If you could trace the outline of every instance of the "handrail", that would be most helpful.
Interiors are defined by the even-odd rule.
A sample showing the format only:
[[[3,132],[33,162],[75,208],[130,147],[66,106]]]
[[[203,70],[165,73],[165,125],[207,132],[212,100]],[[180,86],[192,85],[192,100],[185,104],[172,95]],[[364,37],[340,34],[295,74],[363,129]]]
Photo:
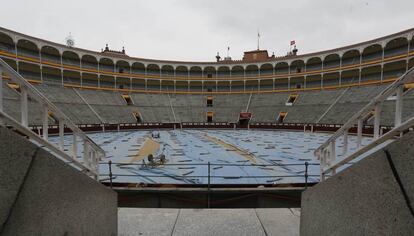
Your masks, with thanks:
[[[345,164],[366,152],[387,141],[388,140],[392,139],[406,130],[414,126],[414,117],[412,117],[412,118],[403,123],[402,125],[393,129],[374,141],[363,147],[358,150],[350,155],[348,157],[325,169],[327,171],[333,171],[339,167]]]
[[[291,178],[304,177],[305,188],[307,187],[309,178],[313,183],[317,182],[317,178],[319,175],[313,170],[308,167],[313,166],[318,166],[319,163],[312,162],[290,163],[268,164],[252,164],[246,163],[242,164],[230,163],[161,163],[129,163],[108,161],[99,163],[103,169],[106,165],[108,171],[100,175],[102,183],[109,181],[111,188],[113,185],[113,180],[119,177],[132,177],[139,178],[141,177],[150,180],[147,178],[170,178],[182,181],[184,181],[189,185],[194,183],[185,181],[187,180],[194,178],[201,178],[201,184],[211,184],[211,179],[255,179],[259,183],[265,183],[262,181],[257,179],[274,179],[266,182],[274,184],[280,180],[274,178]],[[295,173],[274,172],[277,171],[273,169],[267,174],[263,173],[256,175],[252,174],[240,175],[235,174],[229,175],[224,175],[215,173],[215,166],[226,167],[252,168],[271,167],[279,167],[294,166],[296,171]],[[137,170],[136,168],[144,170],[156,169],[161,170],[166,167],[180,167],[189,169],[191,167],[191,171],[185,174],[181,174],[153,172],[132,172],[121,168],[124,167],[131,167]],[[197,167],[204,171],[194,173],[193,169]],[[141,181],[143,180],[136,179],[135,181]],[[221,183],[213,183],[217,185]],[[157,183],[162,184],[162,181]],[[117,168],[112,168],[116,166]]]
[[[28,128],[24,126],[8,115],[4,112],[0,110],[0,117],[7,122],[7,124],[11,125],[17,130],[31,139],[44,146],[51,151],[62,157],[68,161],[81,169],[85,169],[84,168],[83,164],[78,161],[79,160],[74,159],[66,153],[53,145]]]
[[[320,164],[316,162],[290,163],[268,164],[249,164],[227,163],[220,163],[216,162],[218,163],[210,163],[211,166],[220,166],[241,167],[253,167],[251,168],[260,167],[276,167],[297,166],[301,166],[305,165],[305,163],[309,166],[317,166]],[[124,166],[142,166],[147,165],[141,162],[115,162],[110,161],[106,162],[101,162],[98,164],[103,165],[108,165],[110,164]],[[165,167],[168,166],[207,166],[210,164],[206,163],[199,162],[197,163],[164,163],[159,166]]]
[[[360,111],[356,113],[333,135],[318,148],[314,151],[316,152],[325,147],[331,142],[341,136],[344,131],[354,126],[355,122],[369,112],[371,112],[375,105],[382,102],[395,92],[397,88],[405,83],[410,83],[407,78],[408,75],[411,80],[414,80],[414,68],[412,68],[403,75],[398,79],[391,84],[372,100],[364,107]]]
[[[23,127],[27,128],[29,124],[28,119],[28,97],[32,98],[42,106],[42,111],[36,111],[42,114],[43,125],[42,130],[43,145],[54,152],[58,156],[68,159],[69,155],[63,155],[62,153],[64,149],[64,138],[63,140],[65,126],[73,131],[72,156],[69,161],[73,163],[81,163],[77,160],[78,140],[79,137],[83,142],[83,161],[81,169],[85,170],[96,179],[99,177],[99,160],[105,157],[105,151],[91,139],[68,117],[39,91],[4,61],[0,58],[0,114],[6,122],[30,137],[35,140],[39,141],[40,135],[33,133],[28,133]],[[3,72],[7,74],[12,81],[20,86],[21,114],[21,121],[20,123],[9,116],[3,111],[3,94],[2,89],[3,83],[2,74]],[[48,141],[49,112],[53,113],[53,118],[57,120],[59,124],[59,134],[60,138],[59,147],[55,147],[55,146]],[[56,152],[57,148],[61,152]],[[35,134],[36,138],[32,135]]]
[[[314,155],[321,161],[321,181],[323,181],[325,174],[331,172],[335,175],[336,169],[382,143],[388,140],[393,139],[396,135],[401,134],[406,130],[414,126],[414,117],[410,118],[406,122],[402,123],[402,114],[403,92],[404,84],[414,82],[414,68],[412,68],[391,84],[374,98],[369,103],[356,113],[339,129],[327,140],[314,151]],[[381,105],[386,99],[396,93],[396,104],[394,128],[386,134],[382,134],[380,125]],[[368,144],[364,147],[361,147],[363,121],[372,113],[374,120],[374,128],[373,141]],[[357,150],[350,155],[346,156],[348,147],[348,130],[354,127],[357,123]],[[343,156],[346,157],[339,162],[335,163],[336,156],[335,143],[343,135]]]

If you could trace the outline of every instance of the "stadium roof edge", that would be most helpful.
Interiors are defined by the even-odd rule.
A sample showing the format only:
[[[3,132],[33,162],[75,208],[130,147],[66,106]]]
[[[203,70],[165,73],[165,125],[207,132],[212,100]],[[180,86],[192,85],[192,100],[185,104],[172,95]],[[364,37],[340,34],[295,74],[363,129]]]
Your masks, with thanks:
[[[407,29],[402,31],[381,37],[346,46],[322,51],[285,57],[286,56],[277,57],[267,60],[253,62],[239,60],[227,61],[218,61],[220,62],[212,61],[208,62],[198,61],[185,61],[163,60],[135,57],[126,56],[118,55],[105,55],[104,53],[97,51],[74,47],[69,47],[63,44],[58,43],[25,34],[8,29],[0,26],[0,31],[7,32],[7,33],[16,35],[28,40],[35,40],[42,43],[62,48],[69,50],[79,51],[88,54],[97,56],[102,58],[105,57],[115,58],[123,60],[136,60],[142,62],[152,63],[167,64],[174,64],[181,65],[188,64],[196,66],[199,66],[203,64],[208,65],[220,66],[221,65],[231,65],[252,64],[269,63],[282,61],[289,60],[294,60],[303,58],[307,58],[313,56],[321,56],[329,54],[338,54],[339,51],[356,48],[366,45],[374,44],[387,39],[392,39],[402,35],[412,33],[410,34],[414,35],[414,28]]]

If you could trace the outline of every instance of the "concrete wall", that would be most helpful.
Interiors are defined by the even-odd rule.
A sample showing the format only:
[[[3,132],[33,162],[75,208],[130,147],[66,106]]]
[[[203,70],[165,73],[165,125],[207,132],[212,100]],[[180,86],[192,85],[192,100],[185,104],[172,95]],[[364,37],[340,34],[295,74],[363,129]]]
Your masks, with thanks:
[[[414,131],[399,140],[392,143],[383,149],[376,152],[324,182],[318,184],[304,192],[302,196],[301,227],[301,235],[414,235],[414,215],[410,214],[409,206],[414,207]],[[406,201],[399,184],[384,151],[388,150],[397,173],[411,203]]]
[[[116,193],[76,170],[30,142],[23,137],[12,131],[0,126],[0,235],[117,235],[117,197]]]
[[[212,185],[209,192],[206,185],[202,187],[187,188],[174,187],[148,188],[126,189],[122,187],[118,188],[114,187],[114,190],[118,192],[118,207],[151,208],[206,208],[210,205],[210,208],[296,208],[300,207],[301,195],[304,187],[291,187],[284,189],[279,187],[253,188],[225,188]]]

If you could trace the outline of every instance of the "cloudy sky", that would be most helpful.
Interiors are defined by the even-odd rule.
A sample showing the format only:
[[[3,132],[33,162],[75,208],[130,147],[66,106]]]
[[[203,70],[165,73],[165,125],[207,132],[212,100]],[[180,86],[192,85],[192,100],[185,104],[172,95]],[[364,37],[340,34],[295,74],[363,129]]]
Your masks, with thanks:
[[[314,52],[360,42],[414,27],[414,0],[343,0],[339,1],[327,0],[237,0],[89,0],[40,0],[34,1],[24,0],[3,1],[0,17],[0,26],[34,36],[60,43],[64,43],[67,35],[71,32],[75,39],[77,47],[98,51],[108,43],[112,49],[120,50],[123,45],[130,56],[148,58],[193,61],[213,61],[217,51],[224,57],[230,45],[230,55],[235,59],[241,59],[244,51],[256,49],[258,28],[261,36],[260,48],[269,50],[269,54],[284,55],[289,49],[290,40],[296,40],[300,53]]]

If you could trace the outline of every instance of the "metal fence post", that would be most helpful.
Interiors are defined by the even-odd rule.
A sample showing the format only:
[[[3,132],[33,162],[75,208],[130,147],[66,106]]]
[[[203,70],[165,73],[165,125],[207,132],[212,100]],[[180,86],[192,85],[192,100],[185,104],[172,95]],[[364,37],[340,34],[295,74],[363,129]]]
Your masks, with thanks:
[[[363,127],[363,121],[362,119],[358,119],[357,132],[357,148],[358,150],[361,146],[362,139]]]
[[[380,136],[380,130],[381,108],[382,103],[379,103],[375,105],[374,116],[374,140],[378,139]]]
[[[207,208],[210,208],[210,162],[208,162],[208,195],[207,204]]]
[[[402,118],[403,102],[403,98],[404,86],[402,85],[400,85],[397,90],[396,104],[395,113],[395,117],[394,126],[396,127],[400,125],[401,125]]]
[[[208,162],[208,190],[210,190],[210,162]]]
[[[64,148],[64,122],[63,120],[59,120],[59,146],[60,150],[62,150],[63,152]]]
[[[77,141],[77,137],[75,133],[71,134],[73,135],[72,152],[73,157],[76,161],[77,157],[77,149],[78,145]]]
[[[307,189],[308,185],[308,167],[309,163],[307,162],[305,162],[305,189]]]
[[[49,118],[48,110],[47,106],[45,106],[43,107],[43,111],[42,132],[43,134],[42,135],[45,140],[48,140],[48,116]]]
[[[20,89],[21,91],[21,124],[26,127],[28,127],[28,96],[27,89],[25,86],[21,85]]]
[[[112,161],[110,160],[108,164],[109,166],[109,172],[110,186],[111,190],[113,186],[112,179],[112,169],[111,164],[112,166]]]

